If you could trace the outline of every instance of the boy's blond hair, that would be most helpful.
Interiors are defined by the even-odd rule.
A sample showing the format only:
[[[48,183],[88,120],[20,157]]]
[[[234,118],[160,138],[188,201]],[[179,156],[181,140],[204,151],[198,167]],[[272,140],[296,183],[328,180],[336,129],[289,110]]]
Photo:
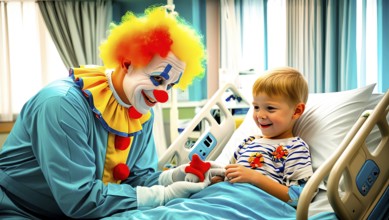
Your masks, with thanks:
[[[257,96],[260,93],[264,93],[270,97],[275,96],[282,96],[286,97],[290,100],[290,104],[306,103],[308,98],[308,86],[306,81],[303,75],[297,70],[293,68],[289,67],[282,67],[274,69],[268,71],[258,77],[253,86],[252,92],[253,96]]]

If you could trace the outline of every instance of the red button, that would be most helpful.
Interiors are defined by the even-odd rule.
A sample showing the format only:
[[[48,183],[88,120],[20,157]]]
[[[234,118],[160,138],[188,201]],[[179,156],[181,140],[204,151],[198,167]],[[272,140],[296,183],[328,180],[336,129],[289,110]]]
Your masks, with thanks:
[[[130,137],[124,137],[116,135],[115,138],[115,148],[120,150],[124,150],[128,148],[130,144]]]
[[[130,172],[130,170],[127,165],[123,163],[120,163],[114,167],[113,172],[113,177],[117,180],[124,180],[129,176]]]

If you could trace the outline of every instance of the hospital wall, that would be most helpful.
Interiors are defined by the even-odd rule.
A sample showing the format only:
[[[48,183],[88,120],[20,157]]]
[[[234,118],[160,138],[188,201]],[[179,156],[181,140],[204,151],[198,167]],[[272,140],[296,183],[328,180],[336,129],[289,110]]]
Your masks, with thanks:
[[[6,138],[7,138],[8,134],[9,133],[3,133],[5,134],[0,134],[0,150],[1,148],[4,143]]]
[[[0,150],[2,146],[6,139],[8,135],[10,130],[12,129],[13,123],[14,122],[0,122]]]

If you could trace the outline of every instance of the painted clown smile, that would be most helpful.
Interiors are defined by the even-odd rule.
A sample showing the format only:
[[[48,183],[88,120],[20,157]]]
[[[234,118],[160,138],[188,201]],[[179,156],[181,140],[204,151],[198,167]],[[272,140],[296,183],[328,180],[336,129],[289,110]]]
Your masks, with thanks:
[[[151,98],[152,97],[147,96],[145,92],[144,91],[143,89],[141,92],[141,93],[147,106],[153,107],[156,103],[156,101]]]

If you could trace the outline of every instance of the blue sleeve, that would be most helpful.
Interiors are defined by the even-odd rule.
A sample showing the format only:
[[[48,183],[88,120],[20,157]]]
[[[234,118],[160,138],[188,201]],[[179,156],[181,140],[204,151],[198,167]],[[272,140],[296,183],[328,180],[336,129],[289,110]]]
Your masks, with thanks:
[[[288,194],[290,198],[290,199],[287,203],[292,206],[295,207],[297,207],[299,198],[306,184],[307,180],[300,180],[298,181],[299,185],[292,185],[289,187]]]
[[[79,99],[79,94],[73,91],[68,93],[63,97],[53,97],[47,99],[38,106],[34,111],[25,113],[35,115],[29,125],[32,137],[32,143],[34,154],[41,169],[52,195],[60,208],[68,216],[74,218],[97,218],[109,215],[126,210],[137,208],[136,189],[126,184],[109,184],[105,185],[100,179],[96,178],[96,162],[98,158],[105,154],[97,151],[98,146],[91,146],[88,143],[91,133],[90,129],[95,129],[94,123],[96,122],[87,105],[83,104],[83,99]]]

